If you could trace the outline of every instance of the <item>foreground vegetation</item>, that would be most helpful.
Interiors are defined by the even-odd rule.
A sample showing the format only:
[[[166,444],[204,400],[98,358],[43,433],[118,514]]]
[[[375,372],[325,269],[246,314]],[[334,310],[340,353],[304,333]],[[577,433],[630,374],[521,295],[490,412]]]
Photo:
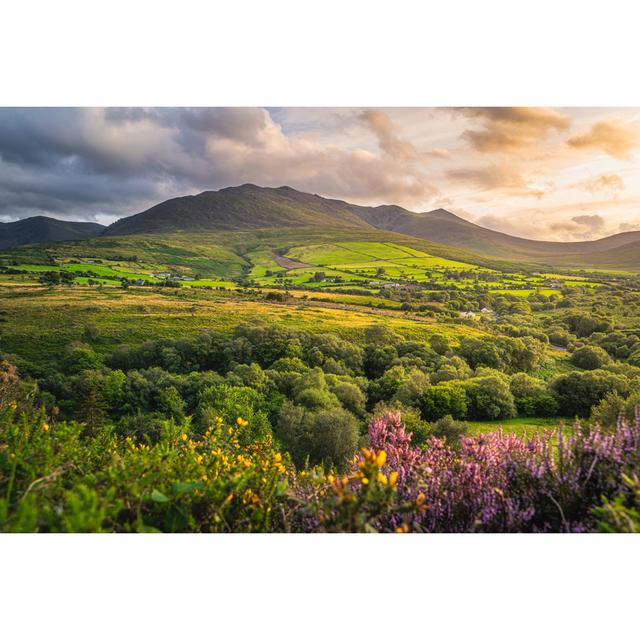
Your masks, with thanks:
[[[278,449],[270,435],[252,433],[252,425],[240,417],[231,425],[216,417],[208,427],[194,431],[190,425],[164,421],[158,441],[150,445],[106,429],[94,435],[77,422],[50,424],[43,414],[17,414],[17,402],[11,401],[0,412],[0,530],[20,532],[186,531],[199,532],[527,532],[640,531],[640,482],[634,474],[640,462],[640,414],[632,425],[621,420],[612,433],[577,426],[569,438],[558,435],[555,448],[551,446],[551,434],[527,439],[498,433],[464,438],[456,449],[435,438],[424,448],[413,446],[399,414],[388,413],[369,423],[368,442],[339,473],[318,467],[298,469]]]

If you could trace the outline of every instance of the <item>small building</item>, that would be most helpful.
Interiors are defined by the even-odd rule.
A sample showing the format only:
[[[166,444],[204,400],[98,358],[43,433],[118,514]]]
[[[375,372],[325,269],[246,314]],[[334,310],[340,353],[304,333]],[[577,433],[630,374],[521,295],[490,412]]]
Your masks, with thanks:
[[[463,318],[468,318],[472,319],[476,317],[476,315],[474,312],[470,311],[462,311],[464,312],[460,312],[460,317]]]

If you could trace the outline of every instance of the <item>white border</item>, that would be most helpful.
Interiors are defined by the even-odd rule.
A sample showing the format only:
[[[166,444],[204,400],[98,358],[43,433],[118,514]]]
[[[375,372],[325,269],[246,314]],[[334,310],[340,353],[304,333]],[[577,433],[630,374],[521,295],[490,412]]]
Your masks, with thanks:
[[[569,2],[459,1],[440,2],[328,0],[322,2],[234,0],[226,3],[189,0],[23,1],[0,8],[0,104],[16,106],[93,105],[322,105],[417,106],[470,105],[639,106],[636,4],[621,0]],[[457,638],[626,637],[637,625],[638,536],[0,536],[0,600],[2,637],[16,638],[245,637],[273,638],[414,637]]]

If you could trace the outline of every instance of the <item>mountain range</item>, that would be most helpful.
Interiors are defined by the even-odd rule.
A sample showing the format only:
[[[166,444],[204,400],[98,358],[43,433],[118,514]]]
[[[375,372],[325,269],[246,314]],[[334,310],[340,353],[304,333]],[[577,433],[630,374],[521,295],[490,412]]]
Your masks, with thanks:
[[[96,223],[63,221],[43,216],[36,216],[7,223],[0,223],[0,249],[6,249],[21,245],[29,244],[50,243],[64,241],[80,240],[97,236],[105,230],[104,226]]]
[[[5,224],[0,227],[0,249],[20,244],[72,240],[95,236],[121,236],[141,234],[195,233],[260,229],[339,229],[343,231],[384,230],[411,236],[492,257],[563,266],[589,266],[603,268],[640,269],[640,231],[625,232],[592,241],[572,242],[539,241],[514,236],[479,226],[443,209],[424,212],[413,212],[396,205],[362,206],[298,191],[289,187],[269,188],[246,184],[167,200],[140,213],[123,218],[105,228],[93,223],[65,222],[41,217]]]

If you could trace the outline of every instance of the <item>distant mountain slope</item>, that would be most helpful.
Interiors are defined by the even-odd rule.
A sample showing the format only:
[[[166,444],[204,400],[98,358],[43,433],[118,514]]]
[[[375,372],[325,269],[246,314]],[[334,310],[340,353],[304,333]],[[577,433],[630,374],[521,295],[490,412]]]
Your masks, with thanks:
[[[198,195],[175,198],[159,204],[141,213],[119,220],[106,229],[105,235],[124,235],[144,233],[163,233],[179,231],[189,232],[219,230],[224,231],[281,227],[353,227],[370,228],[369,224],[350,211],[340,203],[297,191],[288,187],[263,188],[247,184],[242,186],[204,192]]]
[[[97,223],[64,221],[42,216],[36,216],[8,223],[0,223],[0,249],[6,249],[20,245],[58,242],[83,239],[98,236],[104,231],[105,227]]]
[[[506,258],[523,257],[530,259],[542,259],[567,254],[582,254],[615,249],[640,240],[640,231],[627,232],[592,241],[572,242],[555,242],[526,239],[485,228],[463,219],[443,209],[439,209],[424,213],[414,213],[395,206],[386,206],[366,208],[350,206],[366,221],[377,228],[393,231],[489,255]]]
[[[531,240],[510,235],[479,226],[443,209],[420,213],[416,213],[394,205],[367,207],[297,191],[289,187],[267,188],[247,184],[242,186],[204,192],[198,195],[175,198],[159,204],[139,214],[121,219],[107,228],[103,235],[158,234],[180,232],[241,231],[245,230],[284,228],[378,230],[390,231],[496,258],[551,264],[590,266],[589,256],[595,256],[598,262],[616,265],[616,254],[625,257],[619,268],[640,268],[640,231],[622,233],[593,241],[575,242],[558,242]]]

